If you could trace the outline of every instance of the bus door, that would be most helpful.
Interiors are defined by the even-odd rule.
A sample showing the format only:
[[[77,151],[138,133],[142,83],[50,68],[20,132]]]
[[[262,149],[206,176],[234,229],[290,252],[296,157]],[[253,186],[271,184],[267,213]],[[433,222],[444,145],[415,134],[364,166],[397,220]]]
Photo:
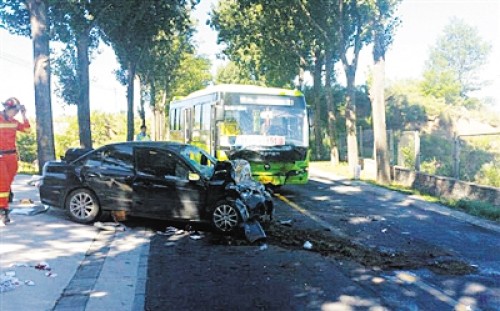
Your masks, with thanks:
[[[183,114],[184,120],[184,143],[185,143],[189,144],[191,141],[192,125],[191,116],[191,109],[189,108],[187,108],[183,110],[184,116]]]

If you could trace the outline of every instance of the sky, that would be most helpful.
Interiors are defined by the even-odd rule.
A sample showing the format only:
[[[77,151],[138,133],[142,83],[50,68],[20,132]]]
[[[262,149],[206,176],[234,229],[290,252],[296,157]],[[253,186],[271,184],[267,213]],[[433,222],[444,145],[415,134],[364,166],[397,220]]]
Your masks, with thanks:
[[[500,114],[500,0],[403,0],[397,12],[403,22],[398,29],[393,43],[386,56],[386,78],[389,83],[407,79],[417,79],[421,77],[430,47],[434,45],[438,36],[442,34],[443,29],[452,17],[462,18],[467,24],[476,28],[481,38],[493,46],[488,62],[480,72],[480,78],[491,83],[477,96],[494,98],[497,108]],[[11,35],[0,28],[0,102],[12,96],[18,97],[34,116],[34,105],[32,43],[28,38]],[[126,111],[126,89],[116,81],[114,72],[118,67],[113,51],[108,47],[101,45],[92,62],[90,69],[91,109],[109,112]],[[221,50],[217,43],[217,33],[207,26],[208,13],[217,0],[201,0],[194,14],[194,18],[198,20],[197,32],[194,37],[199,50],[213,62],[212,74],[224,62],[216,57]],[[357,84],[364,83],[371,66],[371,49],[365,48],[362,53],[357,76]],[[63,104],[56,96],[52,96],[54,115],[74,114],[76,110]],[[339,71],[339,77],[344,75]]]

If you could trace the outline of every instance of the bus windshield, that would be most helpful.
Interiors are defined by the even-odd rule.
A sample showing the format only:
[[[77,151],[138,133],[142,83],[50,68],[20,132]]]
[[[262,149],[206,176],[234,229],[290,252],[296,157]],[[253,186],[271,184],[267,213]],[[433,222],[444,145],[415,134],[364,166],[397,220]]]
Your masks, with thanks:
[[[226,105],[224,121],[221,125],[220,145],[228,147],[265,146],[273,146],[288,145],[306,147],[308,146],[308,127],[305,109],[298,108],[291,106],[265,105],[243,105]]]

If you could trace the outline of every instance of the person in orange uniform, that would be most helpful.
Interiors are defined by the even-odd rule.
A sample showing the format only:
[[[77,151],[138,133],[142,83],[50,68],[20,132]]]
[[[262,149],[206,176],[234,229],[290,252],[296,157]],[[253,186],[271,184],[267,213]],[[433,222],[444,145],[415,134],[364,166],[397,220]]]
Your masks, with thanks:
[[[18,164],[16,145],[16,131],[26,131],[30,128],[30,124],[26,116],[26,110],[17,98],[8,98],[3,104],[4,110],[0,112],[0,227],[10,222],[9,211],[8,207],[11,185],[17,172]],[[20,111],[22,115],[22,122],[20,122],[14,118]]]

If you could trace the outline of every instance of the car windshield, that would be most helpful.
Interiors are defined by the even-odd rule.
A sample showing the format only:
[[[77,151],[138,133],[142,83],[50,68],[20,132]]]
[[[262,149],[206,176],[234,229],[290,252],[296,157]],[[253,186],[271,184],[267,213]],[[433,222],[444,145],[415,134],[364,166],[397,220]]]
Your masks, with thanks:
[[[180,153],[183,158],[188,162],[192,164],[200,173],[203,177],[209,178],[213,175],[215,166],[217,161],[216,159],[203,150],[197,147],[193,146],[185,146]]]

